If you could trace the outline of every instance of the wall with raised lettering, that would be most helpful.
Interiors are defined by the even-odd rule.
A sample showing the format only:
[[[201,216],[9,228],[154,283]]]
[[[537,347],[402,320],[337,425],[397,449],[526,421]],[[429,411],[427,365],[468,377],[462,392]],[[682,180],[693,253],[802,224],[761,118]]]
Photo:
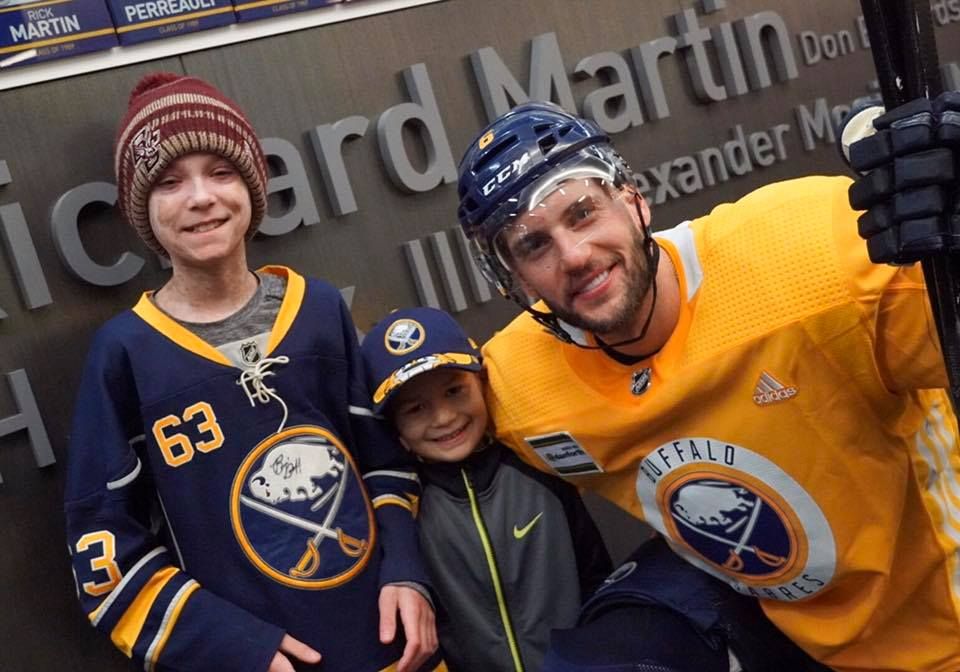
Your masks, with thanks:
[[[424,303],[450,309],[478,340],[488,336],[517,312],[485,285],[468,259],[456,227],[455,163],[479,127],[514,101],[546,97],[594,118],[613,135],[653,204],[655,228],[671,226],[765,183],[804,174],[843,171],[834,147],[834,123],[852,99],[869,93],[874,76],[856,1],[814,0],[450,0],[436,4],[0,92],[0,540],[0,633],[0,669],[13,671],[126,669],[122,656],[89,626],[77,606],[64,537],[61,500],[71,409],[81,366],[93,329],[165,279],[166,271],[117,218],[110,154],[113,132],[131,86],[147,71],[161,69],[197,75],[217,84],[247,110],[272,158],[270,215],[251,246],[252,263],[278,262],[328,279],[342,289],[361,331],[394,307]],[[940,53],[948,83],[958,86],[960,0],[935,1]],[[592,501],[618,558],[640,539],[643,530],[610,507]]]

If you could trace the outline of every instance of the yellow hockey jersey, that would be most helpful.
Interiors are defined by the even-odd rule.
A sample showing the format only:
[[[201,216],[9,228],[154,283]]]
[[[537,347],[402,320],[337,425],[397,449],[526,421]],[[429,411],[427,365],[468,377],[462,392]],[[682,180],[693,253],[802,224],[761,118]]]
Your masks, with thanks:
[[[659,354],[636,365],[621,365],[601,352],[560,343],[524,313],[484,346],[490,409],[499,437],[532,464],[595,491],[651,524],[689,561],[743,592],[759,597],[770,620],[817,659],[839,670],[899,670],[915,672],[960,671],[960,566],[960,487],[956,421],[944,391],[945,375],[919,267],[897,268],[870,264],[847,201],[847,178],[811,177],[770,185],[696,220],[656,235],[677,269],[683,305],[675,331]]]

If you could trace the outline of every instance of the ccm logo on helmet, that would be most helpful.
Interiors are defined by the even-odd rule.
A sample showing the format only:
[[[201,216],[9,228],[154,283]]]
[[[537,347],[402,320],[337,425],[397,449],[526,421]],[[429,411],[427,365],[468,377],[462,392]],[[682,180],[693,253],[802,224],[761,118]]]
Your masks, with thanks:
[[[525,152],[522,156],[505,167],[493,178],[483,185],[482,190],[483,195],[487,196],[509,178],[513,175],[520,172],[523,167],[530,161],[530,156],[529,152]]]

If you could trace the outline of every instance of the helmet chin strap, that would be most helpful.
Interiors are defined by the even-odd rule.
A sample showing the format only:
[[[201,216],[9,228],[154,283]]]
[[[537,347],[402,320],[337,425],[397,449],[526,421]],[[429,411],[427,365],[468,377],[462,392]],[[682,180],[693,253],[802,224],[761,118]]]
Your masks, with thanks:
[[[524,310],[553,335],[563,342],[588,350],[601,350],[621,363],[633,363],[650,357],[660,352],[660,347],[651,352],[637,356],[627,355],[613,349],[637,342],[645,338],[655,313],[657,298],[657,273],[660,256],[660,247],[650,233],[643,215],[639,193],[634,192],[635,204],[645,238],[644,243],[644,255],[651,280],[651,300],[649,310],[638,335],[615,343],[606,343],[595,334],[593,335],[599,345],[593,346],[579,341],[573,337],[556,315],[535,309],[526,302],[514,297]]]

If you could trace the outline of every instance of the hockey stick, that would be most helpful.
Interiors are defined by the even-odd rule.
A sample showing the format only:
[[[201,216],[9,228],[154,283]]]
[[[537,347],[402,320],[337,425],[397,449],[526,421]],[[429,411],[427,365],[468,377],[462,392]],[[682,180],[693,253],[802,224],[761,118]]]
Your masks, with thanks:
[[[888,110],[920,97],[934,98],[942,89],[929,0],[860,0],[867,29],[884,104]],[[960,315],[957,310],[960,293],[960,262],[949,252],[933,253],[921,261],[926,286],[940,342],[948,379],[948,390],[955,414],[960,408]]]

